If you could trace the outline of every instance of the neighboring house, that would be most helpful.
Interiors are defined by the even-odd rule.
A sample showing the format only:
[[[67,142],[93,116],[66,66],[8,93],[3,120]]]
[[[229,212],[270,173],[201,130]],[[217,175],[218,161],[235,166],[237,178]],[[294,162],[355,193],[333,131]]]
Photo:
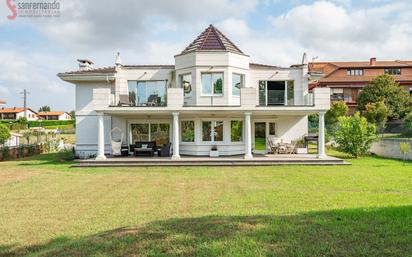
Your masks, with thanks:
[[[364,62],[315,62],[309,63],[309,72],[311,77],[309,85],[309,89],[312,89],[316,87],[327,87],[331,89],[331,101],[344,100],[350,109],[350,113],[354,113],[357,107],[357,97],[361,89],[367,85],[376,75],[387,74],[393,75],[396,81],[412,96],[412,61],[377,61],[376,58],[372,58],[368,61]]]
[[[40,118],[38,119],[47,120],[71,120],[72,118],[69,113],[61,111],[52,111],[48,112],[38,112],[37,115]]]
[[[76,151],[79,156],[89,156],[97,153],[97,159],[105,159],[104,154],[111,154],[111,140],[112,130],[121,131],[123,144],[129,146],[131,152],[134,144],[141,142],[156,141],[157,145],[172,144],[173,158],[178,158],[182,155],[208,156],[212,147],[216,146],[220,155],[242,155],[246,158],[253,158],[252,153],[263,153],[268,150],[268,142],[300,140],[308,133],[308,114],[320,113],[320,139],[319,156],[324,157],[324,114],[330,107],[329,89],[320,88],[314,90],[313,94],[308,93],[308,73],[306,60],[301,64],[285,68],[269,65],[251,63],[249,56],[244,53],[216,28],[211,25],[180,53],[174,56],[175,65],[122,65],[119,54],[116,59],[115,67],[93,68],[93,62],[85,59],[79,60],[80,71],[67,72],[57,74],[61,79],[76,85]]]
[[[24,136],[23,135],[18,133],[13,132],[9,133],[11,134],[10,138],[5,141],[4,146],[12,147],[19,146],[20,144],[20,137]]]
[[[0,105],[5,105],[6,103],[6,101],[2,100],[0,100]]]
[[[28,121],[32,120],[36,120],[38,119],[37,115],[38,114],[29,108],[23,109],[25,108],[19,108],[15,107],[11,108],[2,107],[1,109],[0,107],[0,119],[7,120],[16,120],[20,118],[26,117]]]

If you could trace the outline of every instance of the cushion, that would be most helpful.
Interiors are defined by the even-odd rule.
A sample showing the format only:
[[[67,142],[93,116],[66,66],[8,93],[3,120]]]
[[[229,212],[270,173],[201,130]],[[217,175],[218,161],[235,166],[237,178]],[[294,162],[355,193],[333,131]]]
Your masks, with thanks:
[[[142,144],[142,147],[140,148],[147,149],[148,148],[148,144]]]

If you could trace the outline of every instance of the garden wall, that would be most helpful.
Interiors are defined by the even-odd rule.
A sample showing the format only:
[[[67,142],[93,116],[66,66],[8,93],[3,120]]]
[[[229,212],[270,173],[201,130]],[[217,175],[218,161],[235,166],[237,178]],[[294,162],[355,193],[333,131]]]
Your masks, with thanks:
[[[409,143],[410,149],[409,153],[406,155],[406,159],[411,160],[412,160],[412,140],[404,139],[381,139],[381,140],[373,143],[371,149],[372,153],[382,157],[398,159],[403,159],[403,155],[400,150],[400,143],[403,142]]]

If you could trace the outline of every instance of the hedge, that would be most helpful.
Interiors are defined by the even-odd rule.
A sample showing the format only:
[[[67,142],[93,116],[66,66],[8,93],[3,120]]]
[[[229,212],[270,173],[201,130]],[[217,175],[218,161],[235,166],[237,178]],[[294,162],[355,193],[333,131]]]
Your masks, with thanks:
[[[50,126],[67,125],[71,125],[75,124],[75,120],[39,120],[37,121],[28,121],[28,127],[41,127]],[[14,124],[19,122],[16,120],[0,120],[0,124]]]

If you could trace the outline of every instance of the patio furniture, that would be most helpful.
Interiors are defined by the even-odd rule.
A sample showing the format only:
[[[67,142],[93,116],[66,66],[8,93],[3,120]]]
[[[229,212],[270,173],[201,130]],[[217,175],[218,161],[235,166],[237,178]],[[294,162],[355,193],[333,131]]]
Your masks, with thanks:
[[[129,156],[129,149],[127,145],[125,146],[124,144],[121,148],[121,156],[124,157]]]
[[[157,94],[153,94],[149,96],[146,104],[148,106],[156,106],[157,104],[158,96]]]
[[[125,95],[127,94],[123,95],[119,95],[119,99],[118,106],[130,106],[130,104],[129,95]]]
[[[171,143],[167,143],[167,144],[158,150],[158,156],[161,157],[169,157],[170,155]]]
[[[287,152],[287,144],[282,142],[280,143],[278,143],[277,148],[277,153],[280,154],[286,154]]]
[[[275,145],[271,139],[268,139],[268,143],[269,149],[271,153],[276,154],[278,153],[278,147],[276,143]]]
[[[111,143],[112,155],[115,156],[121,156],[121,150],[123,135],[122,131],[117,127],[116,127],[112,129],[110,135]]]
[[[290,144],[286,144],[286,152],[289,154],[293,154],[295,153],[296,145],[296,141],[291,141],[291,143]]]
[[[146,141],[142,141],[138,142],[135,142],[135,144],[130,146],[130,149],[133,150],[134,156],[154,156],[154,152],[157,150],[156,147],[156,142],[154,141],[150,141],[144,142]]]

